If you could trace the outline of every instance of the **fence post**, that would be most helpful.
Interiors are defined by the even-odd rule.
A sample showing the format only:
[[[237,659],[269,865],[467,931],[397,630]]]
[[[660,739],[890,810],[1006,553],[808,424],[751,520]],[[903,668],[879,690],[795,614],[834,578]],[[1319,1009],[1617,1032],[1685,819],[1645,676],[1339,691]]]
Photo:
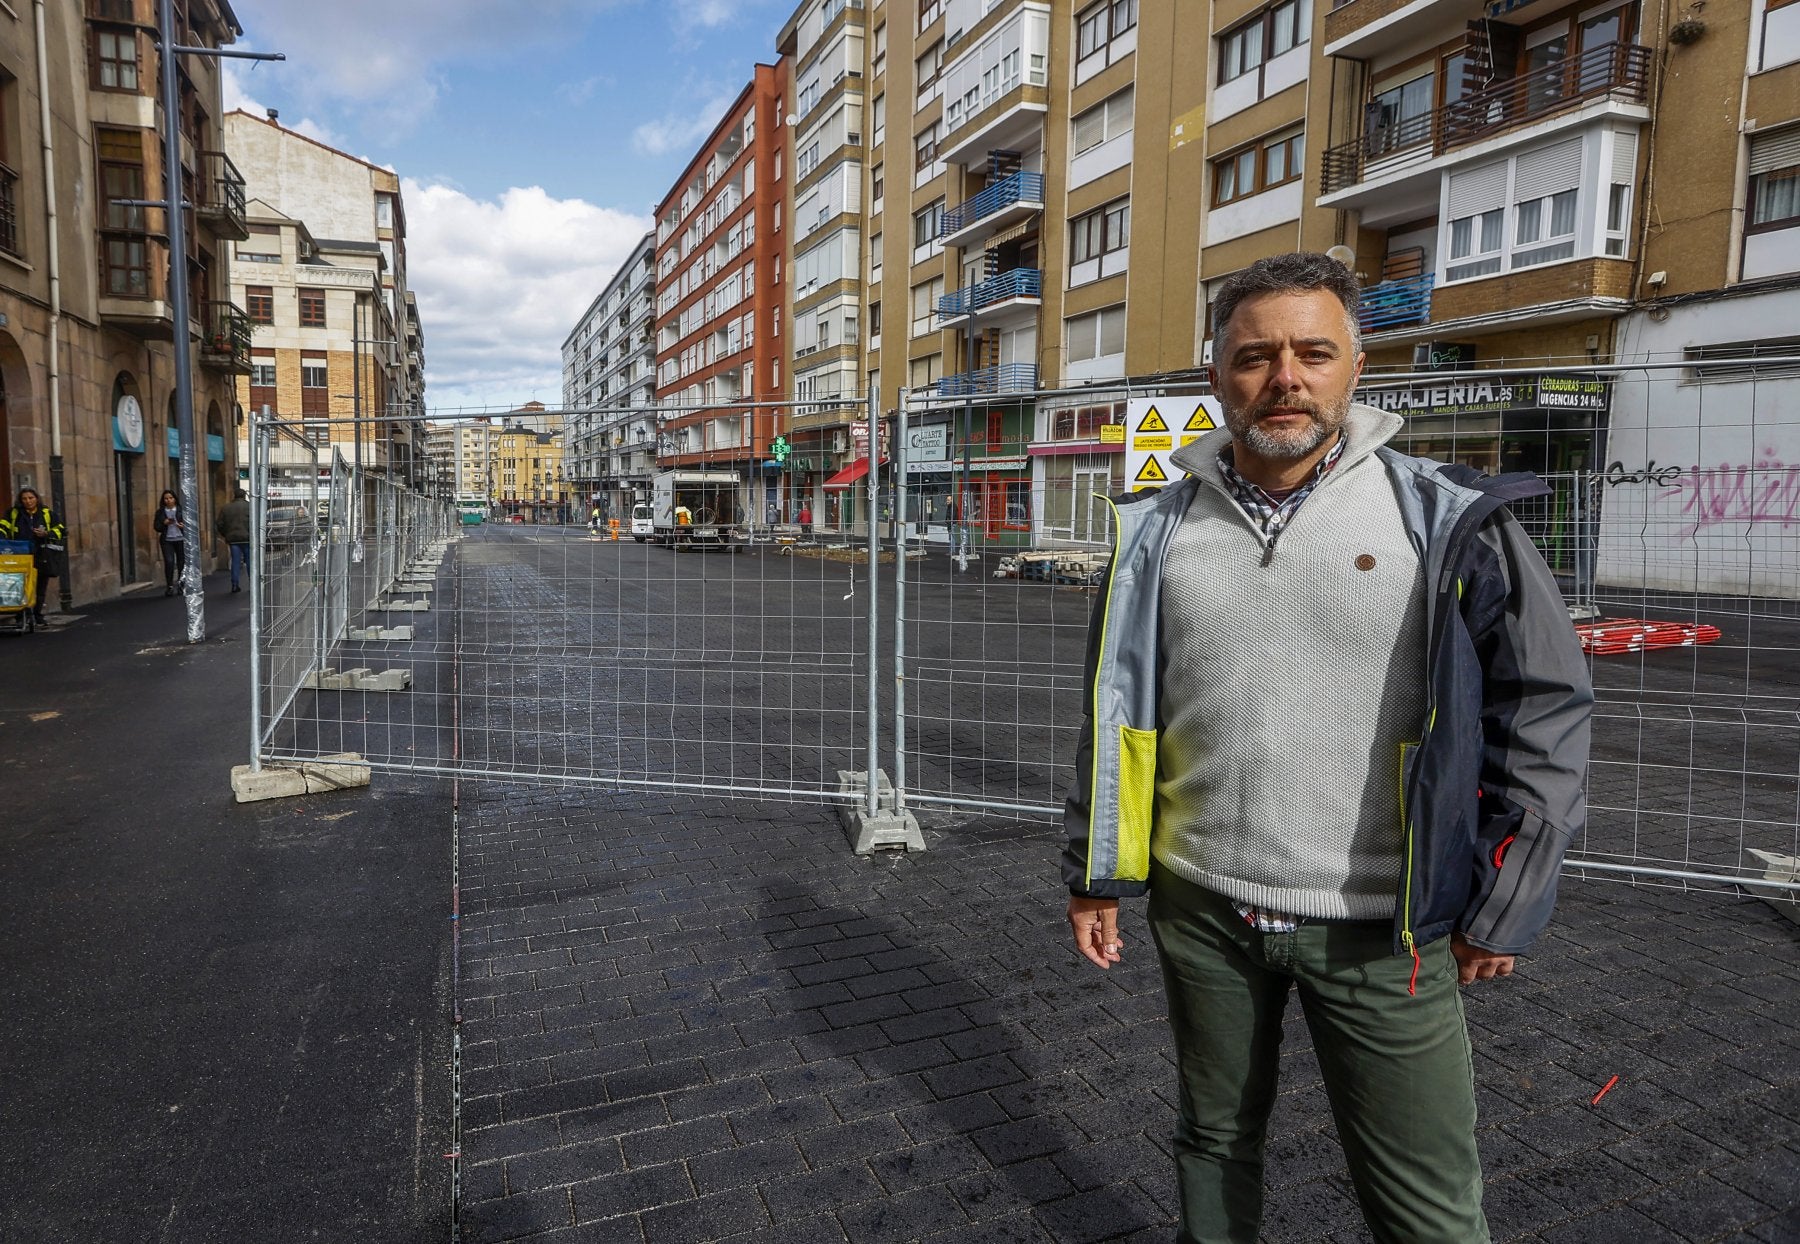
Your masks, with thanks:
[[[266,472],[267,450],[264,440],[269,409],[265,403],[259,417],[251,416],[249,477],[250,521],[250,555],[248,569],[250,580],[250,728],[251,750],[249,764],[252,773],[261,772],[261,739],[262,717],[261,693],[262,603],[262,576],[265,570],[264,531],[267,490]]]
[[[908,559],[907,554],[908,441],[909,388],[901,387],[896,413],[895,447],[896,581],[894,612],[894,797],[896,813],[904,813],[907,776],[905,751],[906,737],[906,705],[905,606]]]
[[[878,588],[879,566],[879,535],[878,520],[880,444],[879,439],[879,392],[871,385],[866,397],[868,426],[867,513],[869,564],[868,585],[868,648],[870,665],[867,686],[866,812],[871,819],[878,815],[878,681],[875,675],[875,663],[879,640]]]

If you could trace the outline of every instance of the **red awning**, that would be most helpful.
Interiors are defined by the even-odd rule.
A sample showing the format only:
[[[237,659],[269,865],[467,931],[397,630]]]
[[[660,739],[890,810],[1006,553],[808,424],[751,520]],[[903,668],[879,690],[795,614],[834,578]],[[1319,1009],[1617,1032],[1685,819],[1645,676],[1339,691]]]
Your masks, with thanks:
[[[824,481],[822,488],[829,491],[846,490],[865,476],[869,468],[869,458],[863,457],[857,459],[850,465],[840,470]]]

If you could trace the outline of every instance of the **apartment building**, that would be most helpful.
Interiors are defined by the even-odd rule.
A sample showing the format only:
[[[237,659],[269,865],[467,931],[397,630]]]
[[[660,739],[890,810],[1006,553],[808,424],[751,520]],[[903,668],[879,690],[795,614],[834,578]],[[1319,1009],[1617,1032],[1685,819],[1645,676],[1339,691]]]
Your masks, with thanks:
[[[491,507],[498,517],[536,523],[568,522],[571,518],[571,492],[562,468],[562,419],[552,412],[538,415],[535,423],[549,425],[546,429],[509,422],[490,430],[487,440],[485,462],[490,478]]]
[[[487,417],[463,421],[434,421],[427,424],[426,439],[428,456],[439,492],[465,504],[477,503],[484,513],[492,508],[497,467],[495,427]]]
[[[406,369],[395,351],[379,344],[397,335],[380,279],[383,256],[375,243],[316,238],[305,222],[288,216],[257,197],[247,203],[247,236],[237,244],[232,271],[232,302],[244,308],[251,335],[249,375],[239,378],[238,404],[245,410],[303,423],[292,435],[273,436],[267,446],[270,490],[274,499],[309,499],[319,478],[329,472],[334,448],[349,462],[358,462],[357,415],[386,413],[406,393]],[[359,463],[366,471],[395,476],[397,462],[406,463],[406,444],[376,435],[376,425],[364,424]],[[250,461],[247,421],[237,427],[240,461]],[[410,441],[411,425],[398,425]]]
[[[242,170],[249,193],[268,216],[256,222],[259,231],[238,244],[240,286],[254,325],[255,380],[274,379],[275,385],[245,383],[244,404],[259,410],[266,400],[279,414],[334,420],[325,434],[353,457],[359,426],[363,465],[407,484],[423,482],[424,340],[416,300],[408,287],[405,207],[397,174],[281,126],[276,116],[258,117],[239,110],[225,117],[225,146]],[[331,380],[332,351],[343,355],[336,365],[343,383]],[[308,245],[289,247],[300,235],[294,225],[303,225]]]
[[[733,404],[784,398],[792,378],[783,371],[790,354],[783,336],[786,174],[790,153],[786,124],[787,63],[761,64],[656,209],[658,465],[733,470],[740,475],[739,514],[760,516],[780,503],[780,472],[765,469],[773,439],[783,431],[780,408]]]
[[[223,150],[220,80],[213,57],[181,57],[181,166],[176,184],[193,209],[186,217],[191,341],[176,343],[165,212],[124,203],[164,197],[163,120],[157,100],[161,65],[153,0],[89,0],[43,7],[41,34],[27,5],[0,14],[0,474],[9,500],[23,486],[38,490],[68,522],[68,572],[57,584],[65,606],[107,598],[154,578],[160,566],[150,514],[162,489],[179,487],[173,350],[193,348],[193,410],[203,531],[236,478],[232,438],[234,378],[249,366],[248,336],[241,311],[228,303],[229,243],[246,235],[244,181]],[[174,15],[179,46],[226,47],[243,33],[227,0],[176,0]],[[200,547],[209,569],[215,549],[205,541]]]
[[[648,498],[655,465],[655,232],[642,238],[601,293],[594,298],[562,345],[563,402],[566,414],[563,435],[564,470],[573,487],[587,506],[599,505],[609,515],[628,516],[633,502]]]

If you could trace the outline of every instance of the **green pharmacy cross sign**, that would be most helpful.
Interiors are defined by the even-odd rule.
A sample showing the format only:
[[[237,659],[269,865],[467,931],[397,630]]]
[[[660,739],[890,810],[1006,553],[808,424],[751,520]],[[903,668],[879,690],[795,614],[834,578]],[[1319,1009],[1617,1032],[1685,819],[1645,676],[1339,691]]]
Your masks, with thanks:
[[[792,448],[783,435],[778,435],[771,444],[770,451],[774,459],[779,463],[785,464]]]

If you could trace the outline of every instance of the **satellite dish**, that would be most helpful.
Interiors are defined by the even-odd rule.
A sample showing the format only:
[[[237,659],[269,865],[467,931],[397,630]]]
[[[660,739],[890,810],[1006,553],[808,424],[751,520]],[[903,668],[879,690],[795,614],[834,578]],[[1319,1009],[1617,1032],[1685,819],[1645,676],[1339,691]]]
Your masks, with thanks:
[[[1352,248],[1342,244],[1338,244],[1327,249],[1325,253],[1328,257],[1338,262],[1347,268],[1352,268],[1356,258],[1355,252]]]

